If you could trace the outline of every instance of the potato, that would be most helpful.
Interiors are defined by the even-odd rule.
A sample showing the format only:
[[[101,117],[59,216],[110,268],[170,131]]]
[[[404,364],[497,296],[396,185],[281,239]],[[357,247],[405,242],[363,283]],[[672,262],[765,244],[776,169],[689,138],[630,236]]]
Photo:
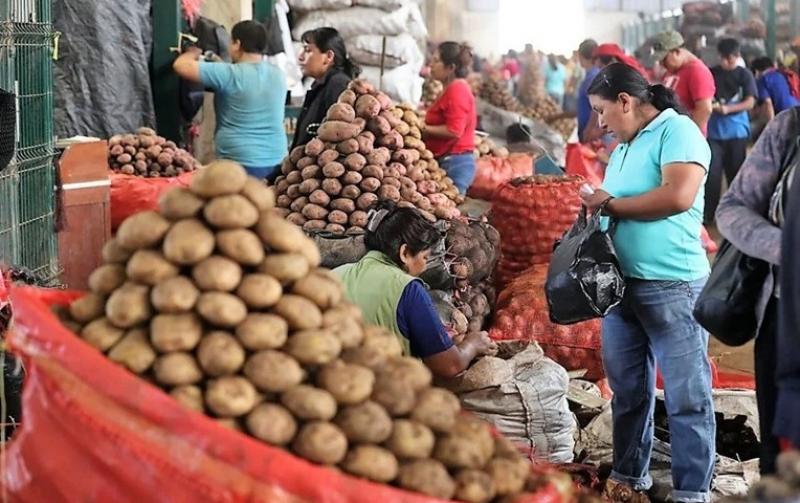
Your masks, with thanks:
[[[337,210],[333,210],[328,215],[328,221],[332,224],[337,224],[342,226],[348,223],[349,217],[347,213]],[[342,232],[344,231],[344,227],[342,227]]]
[[[461,501],[472,503],[487,503],[495,497],[496,491],[492,477],[483,471],[472,469],[468,469],[458,472],[455,477],[456,485],[455,499]]]
[[[249,413],[256,405],[258,397],[255,387],[246,379],[242,377],[229,376],[210,381],[207,386],[205,393],[205,402],[209,409],[219,417],[230,418],[239,417]]]
[[[197,385],[183,385],[174,388],[170,391],[170,395],[183,406],[191,410],[199,412],[204,412],[203,391]]]
[[[338,196],[342,191],[343,187],[341,182],[336,179],[328,178],[323,180],[321,186],[324,191],[329,195],[333,197]]]
[[[193,356],[191,354],[183,352],[175,352],[165,354],[157,358],[153,367],[155,379],[160,384],[168,386],[177,386],[195,384],[201,381],[203,377],[202,372]]]
[[[328,329],[307,329],[294,332],[287,342],[284,349],[287,353],[305,365],[323,365],[331,362],[337,358],[342,350],[341,343],[337,337]]]
[[[192,193],[189,189],[178,187],[165,193],[159,200],[159,208],[162,216],[172,220],[177,220],[195,217],[204,204],[204,201]]]
[[[141,329],[134,329],[127,332],[122,339],[113,346],[107,355],[110,360],[123,365],[131,371],[137,374],[142,374],[150,368],[155,360],[156,354],[148,341],[148,336],[146,331]]]
[[[307,232],[316,232],[324,230],[327,224],[327,220],[308,220],[303,226],[303,230]]]
[[[384,407],[393,416],[401,416],[410,413],[415,404],[416,398],[416,394],[413,387],[408,380],[401,379],[399,380],[391,376],[384,374],[379,374],[376,380],[371,397],[371,399]]]
[[[381,110],[381,104],[375,97],[367,94],[358,97],[355,103],[355,115],[365,119],[370,119],[377,116]]]
[[[339,340],[343,348],[343,349],[354,348],[358,347],[364,339],[363,330],[360,325],[354,318],[346,318],[333,325],[328,326]]]
[[[403,419],[398,419],[393,422],[392,434],[386,442],[386,446],[399,458],[404,459],[424,459],[430,457],[435,445],[435,437],[433,432],[426,426],[415,421]]]
[[[291,163],[295,163],[305,155],[304,146],[300,145],[291,150],[288,158]]]
[[[277,197],[276,204],[278,208],[290,208],[293,201],[292,198],[287,195],[284,194]]]
[[[493,484],[496,490],[496,495],[500,496],[517,494],[523,490],[530,471],[530,464],[525,460],[521,458],[514,459],[504,458],[496,458],[491,460],[485,468],[486,471],[493,480]]]
[[[382,372],[383,373],[394,379],[403,379],[408,381],[416,392],[431,386],[432,378],[432,373],[428,368],[421,360],[410,357],[402,357],[389,360]]]
[[[265,211],[274,207],[275,205],[275,194],[274,190],[266,185],[263,181],[250,177],[249,176],[241,192],[241,193],[251,204],[255,206],[258,211]]]
[[[341,177],[342,183],[349,185],[356,185],[360,183],[363,179],[362,175],[355,171],[349,171]]]
[[[117,264],[106,264],[100,266],[91,273],[88,280],[89,289],[93,292],[100,295],[108,295],[121,286],[127,279],[126,271],[124,266]]]
[[[330,393],[324,390],[315,388],[308,385],[298,385],[289,389],[281,395],[281,403],[299,419],[308,420],[330,420],[336,415],[337,407],[336,401]]]
[[[301,171],[293,171],[286,175],[286,180],[290,185],[299,184],[303,181]],[[291,195],[287,187],[287,195]]]
[[[284,220],[279,216],[271,212],[263,212],[256,227],[256,232],[265,244],[275,252],[286,253],[296,252],[302,254],[306,259],[311,267],[319,266],[321,260],[320,253],[312,239],[306,236],[301,229]]]
[[[200,340],[203,331],[201,320],[193,312],[183,314],[161,314],[154,317],[150,323],[150,339],[154,347],[160,352],[191,351],[196,347]]]
[[[224,327],[234,327],[243,321],[247,315],[247,308],[243,301],[231,294],[220,292],[205,292],[199,298],[197,304],[197,311],[203,319],[215,326]]]
[[[359,151],[359,144],[356,138],[350,138],[339,143],[336,147],[337,151],[344,155],[349,155]]]
[[[286,216],[286,220],[296,225],[301,226],[305,225],[309,221],[301,213],[293,212]]]
[[[87,343],[99,350],[105,352],[121,340],[125,333],[124,329],[114,326],[107,318],[103,317],[95,320],[90,323],[83,328],[80,335]]]
[[[365,329],[365,338],[362,347],[375,350],[387,358],[399,357],[403,354],[403,349],[399,341],[397,336],[380,327],[370,326]]]
[[[297,170],[301,170],[308,166],[312,165],[316,162],[315,158],[310,156],[306,156],[297,161],[296,166]]]
[[[263,313],[250,313],[241,324],[237,325],[236,332],[237,336],[242,343],[247,349],[255,351],[266,349],[281,348],[285,342],[288,336],[288,323],[282,318],[273,314]]]
[[[327,209],[315,204],[308,204],[304,207],[302,212],[303,216],[311,220],[324,219],[326,218],[329,212]]]
[[[315,164],[304,167],[301,171],[301,177],[303,181],[310,179],[316,179],[322,177],[322,168]]]
[[[238,193],[243,190],[247,181],[247,174],[243,167],[236,162],[225,160],[216,160],[207,165],[205,168],[199,170],[193,177],[190,183],[190,190],[195,194],[204,198],[211,198]]]
[[[291,184],[287,187],[285,195],[289,198],[289,202],[286,207],[288,208],[288,204],[293,200],[301,195],[300,188],[300,182],[296,182],[298,183]],[[278,206],[280,207],[280,203]]]
[[[194,306],[199,296],[199,292],[193,283],[187,278],[183,276],[176,276],[165,280],[158,284],[151,290],[150,297],[150,301],[157,311],[162,313],[175,314],[185,312],[191,310]]]
[[[343,198],[351,200],[355,200],[361,195],[361,191],[358,186],[354,185],[347,185],[342,189],[341,194],[341,198]]]
[[[266,274],[274,278],[282,284],[288,284],[297,280],[307,275],[310,269],[309,263],[304,256],[299,253],[275,253],[277,254],[267,255],[264,260],[258,268],[259,272]]]
[[[396,478],[399,470],[398,462],[394,455],[387,450],[380,447],[369,445],[355,446],[347,455],[341,465],[344,470],[348,473],[374,481],[384,483],[390,482]]]
[[[355,137],[363,130],[356,124],[333,120],[328,120],[320,125],[317,131],[317,135],[322,141],[331,142],[340,142]]]
[[[368,164],[370,165],[365,166],[361,172],[363,177],[369,177],[379,179],[377,180],[382,180],[384,176],[384,168],[381,166],[372,164]]]
[[[381,181],[375,178],[369,177],[365,177],[359,185],[360,189],[364,192],[374,192],[378,190],[381,186]]]
[[[237,288],[241,282],[242,276],[242,269],[240,265],[232,260],[218,255],[214,255],[196,264],[192,269],[192,276],[198,288],[203,291],[215,291],[228,292]]]
[[[381,166],[382,165],[388,164],[391,158],[391,154],[389,150],[385,147],[380,147],[375,149],[374,149],[372,153],[366,155],[366,157],[368,164]]]
[[[391,435],[393,426],[391,419],[384,409],[374,402],[367,401],[360,404],[343,408],[336,417],[335,422],[342,430],[350,442],[357,443],[371,443],[378,444],[387,440]]]
[[[358,152],[363,155],[367,155],[374,150],[374,136],[371,132],[365,131],[356,137],[359,147]]]
[[[317,157],[324,149],[324,142],[318,138],[312,138],[305,146],[304,151],[305,155],[313,157]]]
[[[258,389],[264,392],[277,393],[282,393],[301,383],[305,377],[305,372],[298,362],[283,352],[272,350],[263,350],[251,355],[246,361],[243,372]]]
[[[243,196],[238,194],[229,195],[216,197],[207,202],[204,208],[203,213],[206,221],[214,227],[222,229],[234,229],[251,227],[258,221],[259,215],[258,209]]]
[[[214,250],[215,242],[214,234],[200,221],[196,219],[187,219],[176,222],[165,236],[162,250],[166,258],[175,264],[184,265],[193,265],[210,256]]]
[[[152,286],[178,275],[179,269],[165,258],[159,251],[143,249],[136,251],[127,264],[126,271],[127,277],[132,281]]]
[[[338,99],[338,103],[344,103],[349,105],[354,106],[357,98],[356,93],[349,89],[347,89],[341,93]]]
[[[346,229],[343,225],[334,223],[329,223],[325,226],[324,231],[329,233],[339,235],[343,235],[346,233]]]
[[[116,238],[112,238],[103,245],[102,252],[102,258],[105,263],[110,264],[116,264],[114,263],[125,264],[132,254],[132,252],[122,247]]]
[[[342,461],[347,453],[347,439],[339,428],[328,422],[313,421],[304,425],[298,433],[292,445],[294,452],[306,459],[320,464],[333,465]]]
[[[371,393],[375,378],[373,372],[367,368],[358,365],[345,363],[341,361],[334,361],[324,366],[317,374],[317,385],[331,394],[340,405],[353,405],[363,402],[368,399]]]
[[[312,203],[323,207],[327,207],[330,202],[330,198],[327,193],[322,190],[318,189],[311,193],[308,198],[308,201]]]
[[[451,430],[455,424],[456,418],[461,409],[459,400],[453,393],[441,388],[428,388],[421,392],[418,397],[417,403],[411,415],[412,419],[431,428],[432,430],[440,432],[447,432]]]
[[[282,294],[282,288],[280,283],[274,278],[266,274],[254,273],[245,275],[236,291],[236,295],[243,300],[248,307],[252,309],[264,309],[272,306],[277,303]]]
[[[443,465],[435,460],[427,459],[423,459],[410,462],[401,466],[399,472],[398,485],[404,489],[421,493],[437,498],[444,499],[451,499],[455,493],[456,486],[454,482]]]
[[[217,247],[222,254],[244,266],[255,266],[259,264],[263,261],[265,254],[264,247],[257,235],[252,231],[245,229],[232,229],[218,232],[216,236],[216,243]]]
[[[143,285],[139,285],[134,283],[126,283],[110,295],[105,307],[105,313],[108,321],[117,327],[122,328],[131,328],[148,320],[151,314],[151,309],[149,301],[149,288]]]
[[[292,213],[289,209],[281,208],[274,208],[276,209],[272,210],[275,215],[281,218],[285,218]]]
[[[324,166],[339,159],[340,153],[336,150],[331,148],[322,152],[317,159],[318,166]]]
[[[345,166],[338,162],[334,161],[325,165],[322,169],[324,176],[331,178],[336,178],[342,176],[346,171]]]
[[[244,364],[246,355],[244,350],[234,337],[228,333],[220,331],[216,331],[206,334],[201,340],[197,350],[197,356],[200,366],[204,371],[208,375],[216,377],[235,374],[241,369]]]
[[[289,411],[277,404],[269,403],[262,403],[254,408],[246,418],[246,426],[250,434],[259,439],[275,446],[283,446],[289,444],[295,436],[298,428],[297,423]]]
[[[292,289],[292,293],[302,296],[314,302],[320,309],[324,310],[334,306],[340,302],[343,298],[344,294],[341,283],[322,274],[312,273],[296,281]]]
[[[355,172],[359,172],[367,165],[366,158],[361,154],[353,152],[349,154],[344,161],[344,165],[347,169]]]
[[[288,323],[291,330],[303,330],[319,328],[322,324],[322,314],[319,308],[311,301],[301,296],[290,294],[285,294],[273,308],[273,312],[284,318]]]
[[[91,292],[84,295],[71,303],[68,308],[68,313],[72,320],[76,321],[81,324],[89,322],[104,316],[105,310],[106,297],[97,293]]]
[[[365,94],[374,94],[375,90],[374,86],[369,82],[362,79],[350,81],[349,87],[358,95]]]
[[[366,212],[372,208],[376,204],[378,200],[378,196],[372,193],[368,192],[360,195],[356,201],[356,205],[358,209]]]
[[[315,179],[307,179],[303,180],[299,187],[299,193],[305,195],[309,195],[320,188],[322,185],[322,181]]]

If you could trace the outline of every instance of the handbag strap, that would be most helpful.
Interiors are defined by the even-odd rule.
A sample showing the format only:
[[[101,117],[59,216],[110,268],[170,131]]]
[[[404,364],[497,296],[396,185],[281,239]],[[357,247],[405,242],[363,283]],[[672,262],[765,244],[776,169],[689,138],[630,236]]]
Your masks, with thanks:
[[[785,219],[785,212],[788,202],[788,195],[790,191],[798,164],[800,164],[800,137],[795,137],[789,153],[786,157],[782,167],[780,176],[770,200],[768,215],[769,220],[778,227],[782,227]]]

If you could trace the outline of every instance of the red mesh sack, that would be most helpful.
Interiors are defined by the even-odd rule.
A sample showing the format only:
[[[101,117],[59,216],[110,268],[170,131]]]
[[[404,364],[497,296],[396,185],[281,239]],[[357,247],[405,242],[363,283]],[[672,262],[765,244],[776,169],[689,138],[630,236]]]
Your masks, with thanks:
[[[491,200],[496,190],[504,183],[517,177],[530,176],[533,172],[533,158],[531,154],[515,153],[505,158],[490,156],[484,156],[476,159],[476,176],[467,193],[469,197],[486,200]]]
[[[188,187],[195,172],[191,170],[176,177],[147,178],[119,173],[108,173],[111,182],[110,191],[110,202],[111,224],[113,232],[128,217],[141,211],[154,210],[158,209],[158,201],[162,194],[175,187]]]
[[[597,153],[589,146],[578,143],[569,143],[566,150],[565,173],[569,175],[581,176],[591,185],[596,188],[600,187],[603,181],[605,168],[604,164],[597,159]]]
[[[601,321],[597,319],[571,325],[557,325],[550,322],[544,286],[547,274],[547,265],[539,265],[528,269],[511,282],[498,296],[495,320],[489,334],[493,340],[535,340],[540,344],[546,355],[569,370],[587,369],[586,379],[596,380],[604,377],[601,352]]]
[[[519,274],[533,265],[549,263],[555,241],[561,238],[576,220],[581,204],[579,189],[584,182],[581,177],[537,175],[529,177],[515,179],[502,185],[497,191],[493,200],[492,223],[501,235],[501,257],[496,270],[497,285],[502,287]]]
[[[56,290],[43,290],[27,287],[10,289],[16,324],[7,337],[10,348],[23,359],[28,373],[23,393],[24,419],[6,448],[4,470],[0,477],[1,489],[11,501],[22,503],[81,501],[136,503],[148,501],[243,503],[374,503],[435,503],[441,500],[358,479],[309,462],[226,427],[201,414],[186,409],[166,393],[114,363],[63,327],[49,309],[49,305],[66,305],[80,294]],[[519,503],[564,503],[572,500],[547,480],[535,492],[514,500]]]

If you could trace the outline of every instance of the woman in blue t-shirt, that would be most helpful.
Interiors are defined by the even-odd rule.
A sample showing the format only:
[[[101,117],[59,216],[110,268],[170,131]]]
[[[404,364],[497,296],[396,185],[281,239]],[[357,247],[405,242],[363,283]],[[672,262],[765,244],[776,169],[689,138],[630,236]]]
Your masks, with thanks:
[[[242,21],[234,26],[231,33],[232,42],[230,52],[233,63],[198,61],[202,54],[199,48],[190,48],[177,58],[173,65],[175,72],[184,79],[201,84],[214,92],[216,120],[216,154],[218,158],[233,160],[243,165],[250,175],[259,178],[270,178],[277,175],[279,166],[287,151],[287,139],[283,124],[287,87],[285,77],[279,68],[266,61],[263,56],[267,43],[267,34],[264,26],[254,21]]]
[[[708,502],[715,457],[715,419],[712,399],[711,370],[707,355],[708,335],[693,318],[692,310],[709,272],[709,264],[699,238],[704,206],[703,188],[710,161],[710,148],[691,118],[678,114],[675,94],[661,85],[650,85],[640,73],[625,64],[614,63],[601,70],[587,90],[602,129],[615,135],[620,143],[610,156],[602,189],[583,197],[588,208],[601,210],[616,222],[611,234],[627,282],[623,302],[612,310],[602,323],[602,349],[605,369],[613,392],[614,470],[606,488],[611,501],[632,501],[618,498],[623,491],[647,491],[653,483],[648,471],[653,441],[653,415],[655,400],[656,362],[663,377],[672,448],[673,501]]]

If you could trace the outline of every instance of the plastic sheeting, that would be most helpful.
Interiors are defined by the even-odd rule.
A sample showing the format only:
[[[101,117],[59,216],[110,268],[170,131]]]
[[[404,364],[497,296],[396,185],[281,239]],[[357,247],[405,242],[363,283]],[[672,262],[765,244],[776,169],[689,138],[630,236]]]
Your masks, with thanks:
[[[93,0],[54,0],[53,5],[54,29],[64,34],[60,39],[58,60],[55,65],[55,99],[54,114],[56,135],[63,137],[80,135],[104,137],[135,130],[142,126],[154,126],[155,118],[150,81],[149,62],[152,46],[151,0],[131,2],[105,2]]]
[[[188,172],[175,177],[153,178],[146,178],[118,173],[111,173],[109,177],[111,182],[110,193],[110,202],[111,224],[112,230],[116,230],[125,219],[138,212],[158,209],[158,201],[165,192],[175,187],[188,187],[195,172]]]

